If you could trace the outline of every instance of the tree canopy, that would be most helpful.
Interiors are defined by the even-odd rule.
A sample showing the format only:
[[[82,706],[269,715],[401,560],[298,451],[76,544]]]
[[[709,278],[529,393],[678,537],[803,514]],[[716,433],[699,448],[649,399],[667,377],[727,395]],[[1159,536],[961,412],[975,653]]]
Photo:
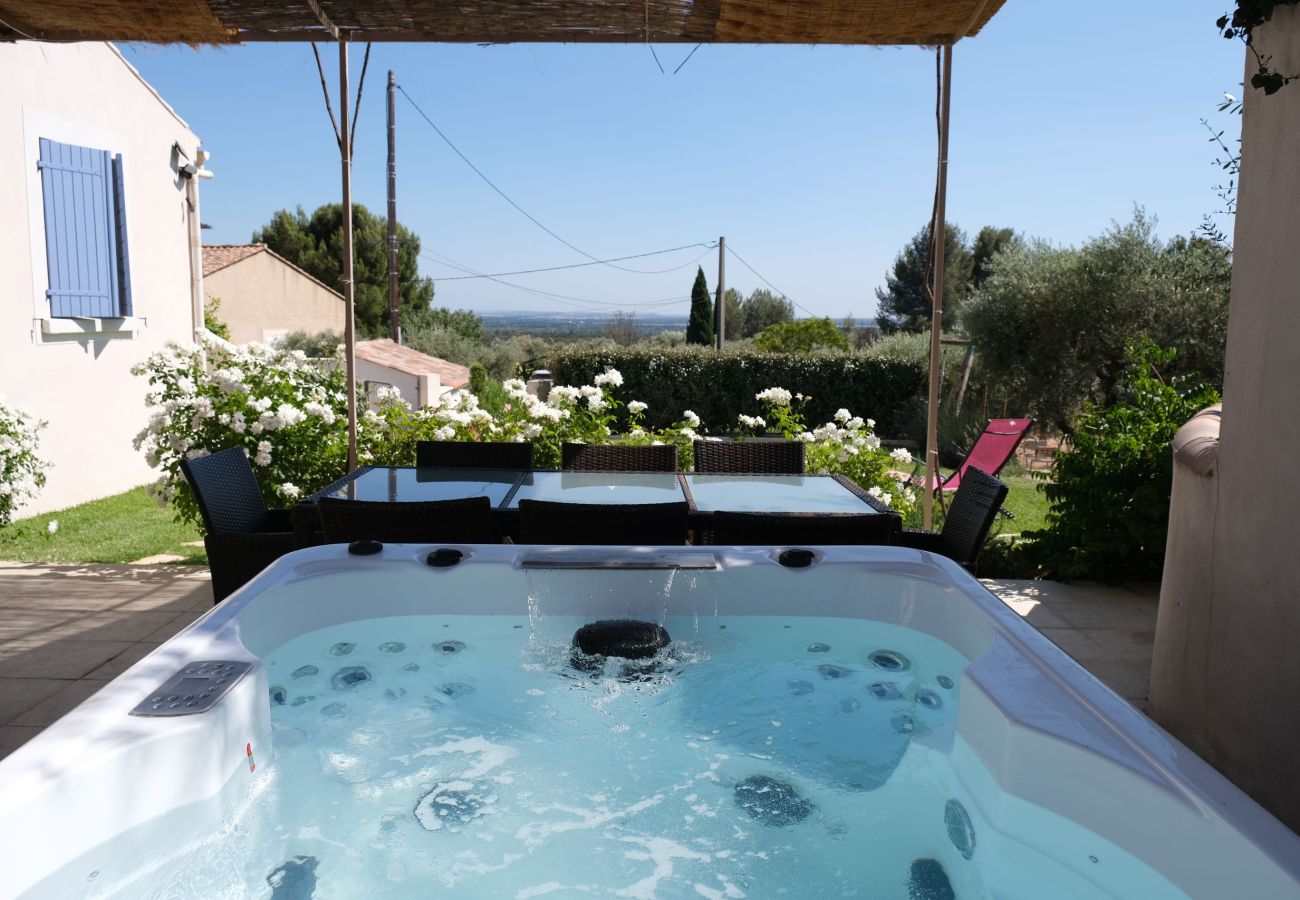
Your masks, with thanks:
[[[756,336],[775,324],[794,321],[794,307],[789,300],[766,289],[755,289],[741,304],[743,319],[742,337]]]
[[[1109,407],[1128,368],[1125,349],[1132,341],[1148,339],[1177,353],[1169,375],[1199,372],[1216,387],[1222,384],[1230,275],[1230,252],[1226,247],[1200,237],[1180,237],[1164,244],[1155,237],[1151,220],[1139,209],[1129,223],[1119,224],[1077,248],[1062,248],[1038,241],[1013,243],[993,258],[987,277],[966,305],[963,323],[976,348],[979,363],[991,381],[1001,385],[1018,406],[1017,414],[1035,415],[1068,431],[1085,399]]]
[[[889,334],[898,331],[922,331],[930,325],[932,304],[924,289],[928,279],[930,226],[926,225],[916,234],[897,256],[890,271],[886,275],[886,287],[876,289],[878,304],[877,321],[882,331]],[[951,330],[955,325],[970,284],[974,262],[971,252],[967,247],[965,233],[959,228],[947,222],[945,229],[944,262],[944,330]]]
[[[267,225],[253,233],[251,240],[265,244],[273,251],[341,294],[342,204],[325,204],[307,216],[302,208],[276,211]],[[369,338],[388,334],[388,249],[386,220],[372,214],[362,204],[353,204],[354,267],[356,326],[359,334]],[[418,275],[419,237],[399,223],[398,236],[399,309],[403,320],[411,313],[428,309],[434,297],[433,280]]]
[[[849,350],[848,340],[838,326],[830,318],[813,318],[773,324],[755,338],[755,347],[767,351],[793,353],[821,350]]]
[[[713,304],[702,267],[698,267],[691,294],[691,307],[686,336],[687,344],[712,345],[715,340],[715,328]]]

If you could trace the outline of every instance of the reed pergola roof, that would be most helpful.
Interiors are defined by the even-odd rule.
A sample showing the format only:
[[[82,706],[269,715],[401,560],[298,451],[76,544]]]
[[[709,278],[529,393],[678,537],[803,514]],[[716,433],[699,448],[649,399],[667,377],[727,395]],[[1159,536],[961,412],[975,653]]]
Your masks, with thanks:
[[[610,42],[894,45],[899,44],[947,45],[979,32],[1005,0],[38,0],[0,0],[0,41],[33,38],[58,41],[105,40],[162,43],[223,44],[257,41],[305,41],[337,39],[341,34],[354,41],[416,41],[486,43],[539,42]]]

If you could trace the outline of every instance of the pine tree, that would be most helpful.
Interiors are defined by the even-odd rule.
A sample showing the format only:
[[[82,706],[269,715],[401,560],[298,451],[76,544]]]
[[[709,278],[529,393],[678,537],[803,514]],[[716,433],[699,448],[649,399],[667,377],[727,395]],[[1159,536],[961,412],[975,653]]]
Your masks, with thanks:
[[[687,344],[710,345],[715,344],[715,333],[713,304],[702,268],[699,266],[691,294],[691,310],[686,335]]]

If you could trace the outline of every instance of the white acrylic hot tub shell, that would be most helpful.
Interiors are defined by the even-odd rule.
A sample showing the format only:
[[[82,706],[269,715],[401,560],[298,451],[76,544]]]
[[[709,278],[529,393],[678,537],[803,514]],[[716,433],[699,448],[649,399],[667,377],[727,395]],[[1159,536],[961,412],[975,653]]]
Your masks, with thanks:
[[[1300,839],[1157,726],[1103,686],[955,565],[937,556],[898,548],[825,548],[810,569],[781,568],[772,551],[711,548],[596,548],[464,547],[468,558],[455,568],[435,569],[423,564],[430,547],[390,545],[377,557],[349,557],[342,546],[312,548],[286,557],[0,764],[0,896],[43,896],[42,879],[122,832],[253,781],[245,748],[261,766],[272,758],[267,679],[259,664],[208,714],[177,719],[132,718],[127,712],[185,662],[200,659],[246,659],[254,661],[300,633],[357,619],[426,614],[521,615],[533,575],[522,562],[556,553],[579,568],[545,569],[547,614],[656,619],[664,613],[663,594],[625,592],[611,605],[608,591],[591,588],[627,577],[625,570],[589,570],[582,563],[636,562],[659,567],[680,560],[717,561],[719,570],[695,575],[710,581],[720,615],[801,615],[869,618],[912,628],[944,641],[972,661],[964,671],[952,755],[965,802],[981,826],[1059,856],[1049,831],[1025,833],[1026,816],[1057,814],[1136,856],[1191,897],[1300,897]],[[1127,896],[1082,858],[1066,862],[1102,891]],[[700,592],[670,591],[668,614],[693,614]]]

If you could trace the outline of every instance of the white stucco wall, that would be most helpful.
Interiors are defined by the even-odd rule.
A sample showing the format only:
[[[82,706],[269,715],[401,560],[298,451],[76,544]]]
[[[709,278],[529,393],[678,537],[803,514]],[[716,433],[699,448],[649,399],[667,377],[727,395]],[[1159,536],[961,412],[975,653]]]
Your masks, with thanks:
[[[312,334],[328,330],[342,334],[345,327],[345,302],[343,298],[269,252],[260,252],[209,274],[204,280],[204,297],[219,299],[217,318],[229,327],[231,340],[236,343],[270,340],[292,331],[305,331]]]
[[[184,184],[173,169],[172,145],[176,142],[193,159],[199,140],[109,44],[0,44],[0,393],[50,423],[41,438],[41,455],[54,464],[42,495],[18,515],[60,508],[146,483],[155,477],[130,442],[146,421],[143,380],[130,375],[130,368],[169,339],[189,340],[193,333],[188,223]],[[134,319],[122,323],[127,330],[87,334],[71,319],[49,321],[42,193],[37,169],[39,137],[122,153]],[[45,333],[48,327],[76,330],[61,334]]]
[[[1300,140],[1300,81],[1271,96],[1246,87],[1222,422],[1216,472],[1200,477],[1181,465],[1175,471],[1173,506],[1150,698],[1152,715],[1293,829],[1300,830],[1300,714],[1300,560],[1294,523],[1300,511],[1300,422],[1296,399],[1300,389],[1300,169],[1295,156]],[[1255,32],[1256,47],[1280,73],[1300,72],[1300,7],[1278,7],[1272,21]],[[1247,54],[1247,84],[1255,57]]]

